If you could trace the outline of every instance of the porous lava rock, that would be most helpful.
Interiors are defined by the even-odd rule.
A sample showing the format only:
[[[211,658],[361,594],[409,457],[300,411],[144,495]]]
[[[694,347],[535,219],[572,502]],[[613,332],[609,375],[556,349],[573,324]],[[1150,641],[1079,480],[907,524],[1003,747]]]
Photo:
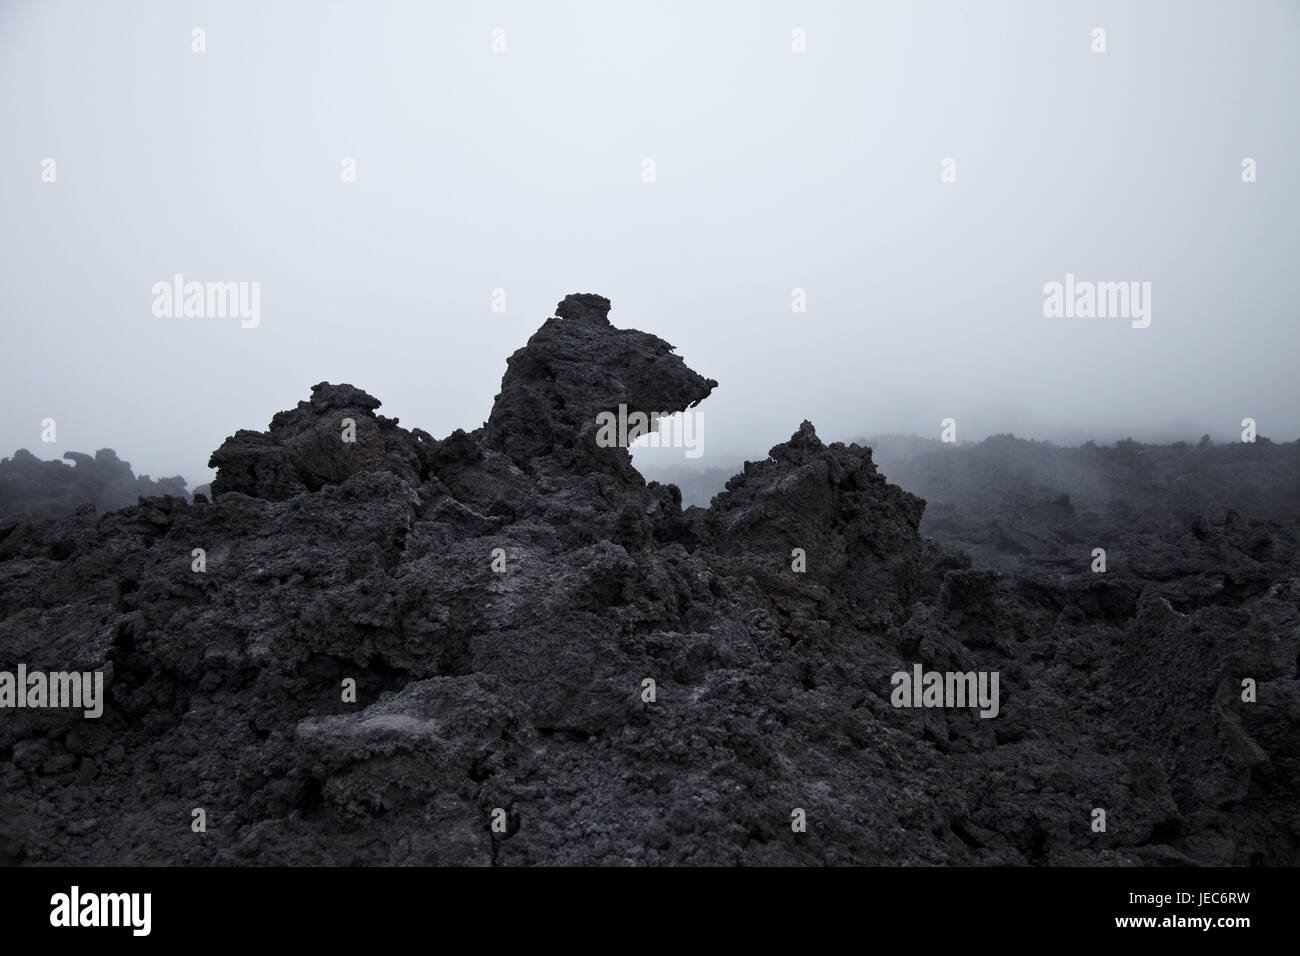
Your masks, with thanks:
[[[713,390],[658,337],[610,325],[608,299],[574,295],[512,356],[486,426],[437,439],[377,414],[378,401],[354,386],[322,383],[263,432],[239,431],[213,453],[212,501],[156,496],[101,516],[86,508],[56,521],[0,521],[0,668],[103,669],[109,696],[100,720],[60,710],[0,710],[0,862],[39,864],[1032,864],[1297,863],[1299,567],[1295,524],[1225,517],[1134,538],[1113,573],[1093,575],[1086,564],[1024,571],[983,568],[921,535],[925,501],[886,481],[867,447],[822,442],[809,422],[729,481],[709,508],[682,508],[678,488],[642,480],[624,449],[595,442],[596,415],[622,406],[651,413],[689,409]],[[891,674],[923,669],[1000,674],[1000,710],[894,707]],[[1258,682],[1258,702],[1242,702],[1241,679]],[[193,809],[205,809],[207,833],[191,831]],[[1090,828],[1095,807],[1107,809],[1106,832]]]

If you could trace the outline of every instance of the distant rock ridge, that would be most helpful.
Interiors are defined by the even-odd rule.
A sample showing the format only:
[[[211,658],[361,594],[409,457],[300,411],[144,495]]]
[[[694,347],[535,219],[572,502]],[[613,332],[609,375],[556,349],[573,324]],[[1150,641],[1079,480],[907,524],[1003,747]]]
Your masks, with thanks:
[[[62,456],[74,464],[70,467],[59,462],[42,460],[25,449],[20,449],[10,458],[0,459],[0,513],[22,513],[36,520],[61,517],[86,504],[101,512],[135,504],[140,497],[166,495],[187,498],[186,481],[179,476],[153,480],[148,475],[135,476],[128,462],[120,460],[113,448],[102,448],[92,455],[70,451]]]

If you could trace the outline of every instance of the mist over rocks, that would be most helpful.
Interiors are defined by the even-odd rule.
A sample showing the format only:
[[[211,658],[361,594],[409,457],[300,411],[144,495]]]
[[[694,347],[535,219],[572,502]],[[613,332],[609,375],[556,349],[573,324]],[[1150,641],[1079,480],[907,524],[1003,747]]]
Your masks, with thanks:
[[[104,671],[107,703],[95,722],[51,710],[0,711],[0,862],[38,864],[1116,864],[1293,864],[1299,861],[1300,563],[1294,518],[1211,514],[1135,527],[1104,574],[1089,570],[1091,540],[1068,541],[1050,565],[990,565],[925,537],[926,501],[882,476],[869,447],[822,442],[808,421],[729,481],[708,508],[684,508],[678,487],[642,479],[625,448],[598,446],[595,415],[620,405],[664,414],[694,406],[715,388],[655,336],[610,325],[606,298],[571,295],[509,361],[487,424],[438,439],[378,414],[379,401],[355,386],[323,383],[263,431],[238,430],[213,453],[212,501],[156,496],[98,517],[83,509],[57,521],[0,523],[0,665]],[[987,720],[971,709],[893,707],[890,675],[919,666],[926,671],[999,673],[1000,712]],[[1242,701],[1242,678],[1256,682],[1256,702]],[[1107,830],[1091,829],[1093,809],[1106,810]],[[204,810],[206,832],[191,829],[194,809]]]
[[[1123,440],[1107,447],[1090,442],[1074,448],[998,434],[978,443],[954,445],[912,436],[885,436],[868,442],[893,479],[929,501],[922,532],[950,549],[967,551],[980,565],[1007,570],[1073,563],[1077,550],[1109,542],[1108,554],[1121,555],[1124,541],[1132,534],[1178,535],[1197,522],[1253,518],[1293,528],[1300,519],[1300,442],[1275,443],[1261,436],[1256,442],[1216,444],[1207,440],[1160,445]]]
[[[179,476],[151,479],[148,475],[135,476],[129,462],[120,460],[113,448],[102,448],[93,455],[70,451],[63,455],[72,465],[40,459],[25,449],[19,449],[12,457],[0,459],[0,516],[21,514],[33,519],[47,519],[65,516],[83,505],[91,505],[95,511],[104,512],[136,503],[140,497],[170,495],[183,498],[187,497],[185,480]]]

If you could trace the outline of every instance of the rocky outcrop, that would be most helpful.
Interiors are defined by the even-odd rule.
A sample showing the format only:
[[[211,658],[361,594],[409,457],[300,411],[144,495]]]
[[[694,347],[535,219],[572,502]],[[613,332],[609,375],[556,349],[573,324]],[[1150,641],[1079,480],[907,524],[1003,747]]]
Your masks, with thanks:
[[[416,484],[428,475],[428,450],[433,441],[424,431],[409,432],[399,427],[396,420],[374,414],[381,402],[354,386],[320,383],[313,387],[310,400],[274,416],[266,433],[241,429],[212,454],[208,466],[219,471],[210,488],[214,496],[234,491],[269,500],[285,500],[301,493],[318,491],[327,484],[339,484],[356,473],[383,470]]]
[[[1015,864],[1297,863],[1297,607],[1300,579],[1295,528],[1239,518],[1134,541],[1112,577],[1076,568],[999,574],[923,538],[924,501],[885,480],[866,447],[822,442],[808,422],[733,479],[708,509],[682,507],[678,489],[641,479],[624,449],[595,442],[596,415],[619,407],[670,414],[704,399],[716,384],[691,372],[662,339],[609,325],[607,299],[572,295],[513,357],[486,426],[439,440],[376,414],[379,402],[353,386],[324,384],[262,432],[240,431],[213,454],[213,501],[155,497],[101,517],[82,511],[55,523],[0,523],[0,671],[18,664],[103,669],[109,698],[99,721],[60,711],[0,711],[0,861],[15,863],[331,864]],[[998,716],[971,708],[896,708],[891,675],[922,669],[999,674]],[[1258,703],[1241,701],[1241,677],[1258,681]],[[1093,808],[1108,810],[1107,831],[1091,830]],[[190,828],[197,808],[205,810],[207,833]]]
[[[618,410],[620,403],[648,415],[671,414],[693,407],[709,395],[717,382],[694,373],[663,339],[640,331],[615,329],[608,321],[609,300],[597,295],[569,295],[557,308],[557,316],[547,321],[525,346],[508,359],[506,372],[483,436],[484,445],[507,455],[519,467],[530,472],[549,465],[570,473],[592,467],[636,484],[627,448],[599,446],[596,440],[598,413]]]

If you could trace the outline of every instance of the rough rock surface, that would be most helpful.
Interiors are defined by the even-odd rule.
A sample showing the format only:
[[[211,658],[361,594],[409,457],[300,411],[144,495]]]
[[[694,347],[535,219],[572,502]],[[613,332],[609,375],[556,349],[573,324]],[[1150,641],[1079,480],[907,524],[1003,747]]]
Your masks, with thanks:
[[[22,514],[34,519],[64,517],[87,503],[101,512],[135,504],[140,497],[167,495],[187,498],[186,481],[178,476],[154,480],[146,475],[135,477],[129,463],[119,459],[112,448],[103,448],[92,456],[77,452],[67,452],[62,456],[74,464],[70,467],[59,462],[42,460],[25,449],[20,449],[10,458],[0,459],[0,515]]]
[[[609,325],[607,299],[572,295],[511,360],[487,426],[438,440],[375,414],[379,402],[353,386],[322,384],[263,433],[240,431],[214,453],[213,501],[157,497],[100,517],[88,508],[55,522],[0,521],[0,667],[104,668],[110,699],[99,721],[65,711],[0,710],[0,862],[238,864],[1033,864],[1298,863],[1300,566],[1296,522],[1222,515],[1135,535],[1106,575],[1089,572],[1087,555],[1047,570],[984,570],[921,536],[924,501],[885,480],[865,446],[822,443],[808,422],[729,482],[710,508],[683,508],[677,487],[644,482],[624,450],[595,444],[595,412],[618,407],[670,413],[700,402],[716,384],[693,373],[659,338]],[[986,720],[971,709],[895,709],[890,675],[919,663],[927,670],[1000,672],[1000,715]],[[1258,703],[1241,702],[1241,678],[1258,681]],[[1107,809],[1107,832],[1091,831],[1092,808]],[[207,833],[191,831],[193,809],[205,809]],[[206,572],[192,571],[193,548],[206,549]],[[342,418],[354,419],[356,442],[342,442]],[[806,833],[791,829],[794,810],[806,812]],[[795,548],[806,554],[807,571],[791,570]]]

